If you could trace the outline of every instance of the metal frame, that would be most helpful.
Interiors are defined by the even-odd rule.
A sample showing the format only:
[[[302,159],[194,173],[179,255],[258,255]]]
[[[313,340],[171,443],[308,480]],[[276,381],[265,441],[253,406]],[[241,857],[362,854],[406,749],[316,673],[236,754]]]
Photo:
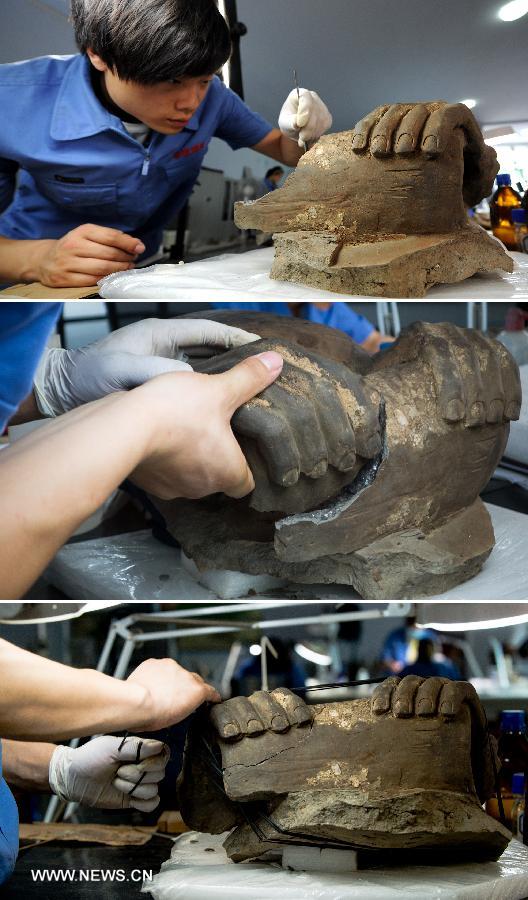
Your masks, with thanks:
[[[229,624],[218,621],[216,617],[258,611],[270,611],[287,608],[298,608],[302,601],[267,600],[260,602],[226,603],[196,608],[193,604],[189,604],[190,608],[153,613],[133,614],[111,623],[96,669],[104,673],[108,666],[111,653],[118,637],[124,642],[112,677],[124,679],[134,650],[137,645],[161,639],[171,640],[186,637],[219,634],[238,634],[247,630],[263,634],[269,629],[278,629],[293,626],[299,627],[315,624],[331,624],[357,620],[361,621],[405,617],[411,613],[412,603],[390,603],[379,609],[365,609],[352,612],[321,613],[317,615],[292,616],[284,619],[269,618],[258,621],[242,620]],[[78,804],[70,802],[66,804],[54,795],[49,802],[44,819],[46,823],[57,821],[64,812],[64,820],[70,817]],[[140,623],[159,624],[160,628],[148,633],[137,629]],[[225,682],[227,669],[233,666],[233,654],[229,652],[221,682]],[[68,745],[73,748],[79,745],[80,739],[76,738]]]
[[[474,328],[487,333],[488,327],[488,301],[467,301],[467,328]]]

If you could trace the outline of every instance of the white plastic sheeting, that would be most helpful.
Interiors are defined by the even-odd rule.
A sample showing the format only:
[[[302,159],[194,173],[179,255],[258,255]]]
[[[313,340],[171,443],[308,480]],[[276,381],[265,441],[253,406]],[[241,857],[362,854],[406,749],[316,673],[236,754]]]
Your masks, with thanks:
[[[135,600],[154,602],[181,600],[217,600],[218,596],[208,586],[202,586],[182,564],[180,551],[160,543],[147,530],[133,533],[75,543],[62,547],[45,572],[46,579],[70,597],[80,600],[115,599],[124,601]],[[416,599],[463,601],[526,601],[526,560],[528,556],[528,516],[487,504],[495,530],[496,545],[480,573],[472,579],[436,597]],[[335,590],[330,586],[290,586],[290,593],[297,595],[308,589],[312,600],[318,590],[320,598],[331,599],[337,593],[340,599],[354,601],[358,596],[352,588],[337,585]],[[226,571],[224,589],[233,583]],[[230,591],[230,599],[238,599]]]
[[[183,265],[157,265],[143,269],[110,275],[99,282],[100,297],[112,300],[126,299],[202,302],[226,301],[289,300],[345,300],[347,295],[311,288],[305,285],[272,280],[269,275],[274,255],[274,248],[264,248],[239,254],[227,254]],[[514,253],[515,271],[511,274],[500,272],[476,275],[462,282],[451,285],[439,285],[432,288],[427,296],[428,301],[449,298],[461,300],[502,300],[521,301],[528,300],[528,254]],[[359,297],[368,300],[376,299],[371,297]]]
[[[519,420],[510,424],[510,433],[505,453],[508,458],[521,462],[528,465],[528,364],[524,364],[519,366],[523,398]],[[515,332],[512,334],[519,334],[525,336],[525,332]],[[526,339],[528,345],[528,336]]]
[[[171,856],[151,882],[145,883],[142,890],[157,900],[244,900],[251,897],[257,900],[336,900],[464,900],[522,900],[528,896],[528,849],[516,841],[512,841],[498,862],[461,864],[432,867],[421,866],[357,871],[342,875],[290,872],[268,863],[251,863],[233,864],[227,857],[221,845],[225,835],[215,836],[189,833],[176,840]]]

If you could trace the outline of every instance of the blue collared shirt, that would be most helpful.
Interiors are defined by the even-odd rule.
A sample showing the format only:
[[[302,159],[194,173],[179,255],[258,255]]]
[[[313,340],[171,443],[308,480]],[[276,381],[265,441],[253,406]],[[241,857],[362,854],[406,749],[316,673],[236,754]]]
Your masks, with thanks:
[[[272,126],[252,110],[215,75],[200,107],[184,129],[176,135],[164,135],[154,132],[148,148],[129,135],[120,119],[105,109],[94,93],[90,76],[90,62],[86,56],[75,55],[66,57],[46,57],[0,66],[0,107],[2,118],[0,133],[0,235],[16,239],[59,238],[73,228],[88,222],[122,230],[142,240],[146,246],[145,258],[158,250],[163,228],[180,210],[192,192],[211,138],[215,136],[226,141],[233,149],[255,146],[272,130]]]
[[[62,303],[48,302],[14,302],[0,301],[0,435],[4,430],[7,423],[31,391],[35,373],[49,337],[53,331],[62,309]]]
[[[4,883],[13,872],[18,852],[19,842],[18,831],[19,823],[17,806],[13,796],[2,775],[2,744],[0,739],[0,885]]]
[[[374,330],[374,326],[363,316],[353,311],[346,302],[336,301],[330,303],[327,309],[320,309],[314,303],[308,302],[302,304],[301,311],[301,316],[309,321],[335,328],[343,331],[357,343],[362,344]],[[259,311],[272,313],[277,315],[292,316],[293,313],[287,302],[261,301],[263,302],[216,302],[212,304],[214,308],[237,309],[252,311]]]

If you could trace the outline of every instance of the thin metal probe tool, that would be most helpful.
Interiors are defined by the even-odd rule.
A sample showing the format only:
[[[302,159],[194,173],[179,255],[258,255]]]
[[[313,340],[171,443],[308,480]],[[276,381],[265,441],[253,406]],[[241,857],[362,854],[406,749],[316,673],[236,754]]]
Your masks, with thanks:
[[[293,71],[294,83],[296,89],[298,101],[300,105],[300,92],[297,71],[294,67]],[[302,142],[303,151],[306,153],[308,149],[308,145],[304,140]]]

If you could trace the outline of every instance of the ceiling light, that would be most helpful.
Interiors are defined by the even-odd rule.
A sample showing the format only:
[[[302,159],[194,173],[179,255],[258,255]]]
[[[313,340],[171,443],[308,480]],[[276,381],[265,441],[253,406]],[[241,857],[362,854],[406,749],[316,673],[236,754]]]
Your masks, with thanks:
[[[528,607],[524,604],[436,604],[419,604],[416,610],[417,620],[420,627],[433,629],[443,632],[490,629],[528,623]]]
[[[528,0],[512,0],[499,8],[498,17],[503,21],[515,21],[528,13]]]
[[[84,603],[69,603],[65,602],[47,603],[0,604],[0,623],[9,625],[49,623],[65,621],[76,618],[88,613],[93,613],[121,605],[123,605],[123,601],[91,601]]]
[[[475,99],[469,98],[470,99],[466,99],[459,101],[459,102],[465,105],[470,109],[472,109],[477,105],[477,101]]]
[[[230,59],[228,59],[222,68],[222,78],[226,87],[230,88],[230,78],[231,74]],[[226,6],[225,0],[217,0],[218,9],[225,20],[229,27],[229,19]]]
[[[303,644],[299,643],[295,645],[295,652],[304,659],[317,665],[330,666],[332,662],[332,659],[329,655],[318,652]]]
[[[257,656],[261,655],[262,651],[261,645],[257,644],[252,644],[249,648],[249,653],[253,656]]]

